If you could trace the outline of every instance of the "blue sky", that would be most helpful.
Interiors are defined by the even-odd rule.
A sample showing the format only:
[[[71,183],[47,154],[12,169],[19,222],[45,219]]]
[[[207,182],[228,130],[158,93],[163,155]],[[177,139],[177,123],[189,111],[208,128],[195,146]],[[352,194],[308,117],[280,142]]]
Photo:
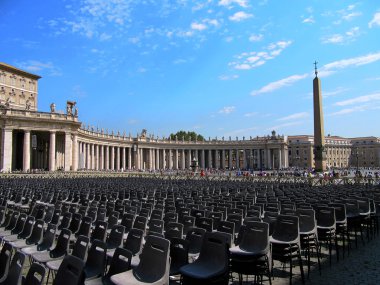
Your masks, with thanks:
[[[312,96],[313,62],[317,59],[322,83],[326,134],[348,137],[367,136],[380,136],[379,120],[380,98],[380,3],[376,1],[343,1],[205,0],[201,1],[179,0],[63,0],[59,1],[33,0],[0,0],[0,61],[11,64],[42,76],[39,82],[39,110],[48,112],[50,103],[55,102],[58,109],[64,110],[66,100],[77,100],[80,121],[95,127],[135,134],[145,128],[151,134],[162,137],[179,130],[195,131],[207,137],[243,137],[268,135],[272,129],[284,135],[313,134]]]

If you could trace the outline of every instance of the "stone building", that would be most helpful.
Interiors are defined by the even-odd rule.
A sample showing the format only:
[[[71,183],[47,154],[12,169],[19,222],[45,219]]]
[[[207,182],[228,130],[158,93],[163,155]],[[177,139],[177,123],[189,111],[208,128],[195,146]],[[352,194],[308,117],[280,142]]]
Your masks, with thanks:
[[[76,171],[81,169],[101,171],[121,171],[135,169],[151,170],[168,169],[190,169],[195,160],[200,168],[229,169],[282,169],[290,166],[313,167],[313,136],[280,136],[273,131],[270,136],[237,139],[209,139],[205,141],[185,141],[154,137],[147,134],[146,130],[134,136],[85,127],[79,120],[76,102],[67,101],[66,113],[55,111],[55,104],[51,104],[49,113],[38,111],[37,106],[39,76],[21,70],[0,62],[0,171],[5,172],[15,171],[50,170]],[[366,165],[379,166],[379,147],[380,143],[378,138],[358,139],[359,154],[372,159]],[[327,150],[332,149],[331,155],[343,149],[341,157],[328,161],[342,167],[353,162],[352,157],[344,158],[350,153],[348,144],[335,142],[347,140],[342,138],[326,139]]]

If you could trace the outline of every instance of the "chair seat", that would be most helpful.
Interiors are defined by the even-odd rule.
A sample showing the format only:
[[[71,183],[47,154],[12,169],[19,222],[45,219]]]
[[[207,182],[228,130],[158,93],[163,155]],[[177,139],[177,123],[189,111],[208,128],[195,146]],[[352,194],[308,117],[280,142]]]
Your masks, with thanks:
[[[18,237],[18,235],[16,234],[12,234],[14,235],[10,235],[3,238],[3,241],[7,242],[11,242],[19,240]]]
[[[30,247],[34,245],[26,244],[26,240],[15,240],[17,241],[10,242],[10,243],[13,248],[20,249],[27,247]]]
[[[105,284],[103,282],[103,278],[101,277],[98,278],[85,281],[85,283],[83,284],[88,285],[101,285]]]
[[[56,271],[58,271],[59,268],[63,261],[63,257],[59,258],[61,259],[51,260],[53,261],[48,261],[46,265],[49,269]]]
[[[291,241],[284,241],[278,240],[272,237],[270,237],[270,242],[272,243],[281,244],[288,245],[299,244],[299,238],[295,239]]]
[[[210,262],[206,263],[207,262],[196,262],[184,266],[180,268],[180,272],[184,275],[191,278],[200,279],[210,279],[221,275],[225,273],[226,269],[218,264],[214,264]]]
[[[241,248],[239,247],[241,246],[236,246],[229,249],[231,254],[231,258],[233,258],[235,256],[255,257],[257,257],[265,255],[268,251],[269,250],[268,248],[263,250],[253,251],[247,251]]]
[[[116,285],[142,285],[151,284],[155,285],[168,284],[169,281],[163,278],[156,281],[142,280],[132,271],[134,270],[130,270],[125,272],[124,272],[111,276],[111,281]]]
[[[31,255],[38,252],[37,247],[37,245],[32,246],[26,247],[21,249],[21,252],[25,254],[26,255]]]
[[[43,263],[44,263],[51,260],[52,258],[50,256],[50,252],[48,251],[44,251],[42,252],[37,252],[33,254],[32,255],[33,259],[38,262]]]
[[[132,257],[131,264],[131,268],[136,268],[139,264],[140,263],[140,259],[139,255],[136,255]]]

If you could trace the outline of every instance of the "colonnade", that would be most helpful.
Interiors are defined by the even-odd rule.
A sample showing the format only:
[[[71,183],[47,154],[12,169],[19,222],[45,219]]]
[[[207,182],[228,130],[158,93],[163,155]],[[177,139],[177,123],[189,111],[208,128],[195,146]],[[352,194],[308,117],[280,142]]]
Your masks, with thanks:
[[[26,172],[32,169],[75,171],[79,169],[102,171],[107,170],[113,171],[138,170],[159,170],[163,169],[180,170],[189,169],[196,166],[202,169],[276,169],[288,167],[288,160],[286,143],[271,144],[250,142],[225,143],[221,141],[214,144],[199,142],[191,144],[166,141],[142,141],[130,139],[126,140],[119,137],[113,138],[96,138],[72,131],[49,130],[37,131],[30,129],[13,129],[3,128],[0,135],[1,139],[1,162],[0,169],[7,171],[21,170]]]

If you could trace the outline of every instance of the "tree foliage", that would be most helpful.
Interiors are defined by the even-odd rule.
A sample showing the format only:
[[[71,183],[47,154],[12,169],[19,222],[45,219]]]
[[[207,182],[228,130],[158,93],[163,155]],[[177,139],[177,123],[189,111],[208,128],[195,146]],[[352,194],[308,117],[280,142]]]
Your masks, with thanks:
[[[178,141],[179,140],[189,141],[196,141],[194,140],[201,141],[205,141],[204,137],[203,136],[192,131],[190,132],[191,131],[186,132],[186,131],[181,130],[174,134],[173,133],[169,136],[171,140],[175,140],[177,136]]]

